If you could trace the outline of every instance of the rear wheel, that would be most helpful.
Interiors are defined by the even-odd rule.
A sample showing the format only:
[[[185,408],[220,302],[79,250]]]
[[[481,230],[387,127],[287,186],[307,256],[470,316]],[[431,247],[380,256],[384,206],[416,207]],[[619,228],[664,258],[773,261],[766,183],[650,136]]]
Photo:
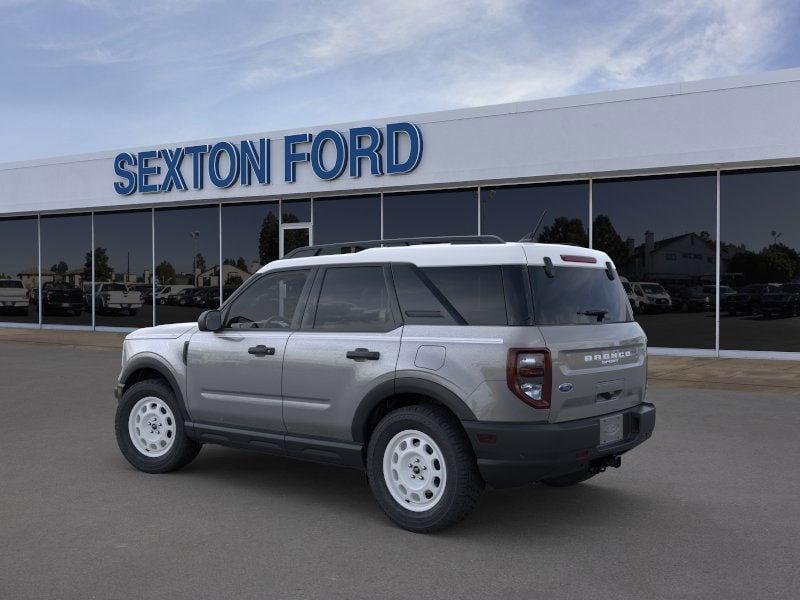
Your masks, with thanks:
[[[382,419],[375,429],[369,442],[367,464],[370,486],[379,504],[388,517],[399,526],[412,532],[427,533],[440,530],[462,520],[473,509],[484,486],[471,446],[457,420],[447,410],[437,406],[415,405],[395,410]]]
[[[147,473],[163,473],[180,469],[194,459],[201,449],[201,444],[189,439],[186,435],[179,407],[173,391],[164,381],[157,379],[149,379],[134,384],[125,392],[117,408],[115,422],[115,427],[118,446],[127,460],[136,468]]]
[[[540,483],[553,487],[568,487],[580,483],[589,479],[596,474],[588,471],[579,471],[551,478],[543,479]]]

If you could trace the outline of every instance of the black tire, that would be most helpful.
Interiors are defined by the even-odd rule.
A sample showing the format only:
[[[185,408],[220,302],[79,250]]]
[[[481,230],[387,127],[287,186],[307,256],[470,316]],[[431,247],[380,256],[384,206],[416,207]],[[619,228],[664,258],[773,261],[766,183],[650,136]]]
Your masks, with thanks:
[[[597,473],[591,473],[588,471],[580,471],[546,479],[541,480],[541,483],[551,487],[568,487],[585,481],[593,477]]]
[[[148,379],[136,383],[126,390],[122,399],[118,404],[115,419],[115,427],[117,442],[124,457],[136,468],[144,472],[154,474],[175,471],[189,464],[198,454],[202,445],[188,438],[185,433],[183,419],[174,392],[167,383],[159,379]],[[137,449],[131,440],[128,428],[129,415],[137,402],[148,396],[152,396],[161,400],[169,406],[175,418],[174,442],[167,453],[158,457],[148,457]]]
[[[431,533],[448,527],[464,519],[475,507],[485,484],[478,471],[475,456],[466,435],[456,418],[444,408],[431,405],[415,405],[397,409],[384,417],[375,428],[369,442],[367,460],[367,473],[372,492],[385,514],[396,524],[404,529],[417,533]],[[403,507],[391,494],[384,479],[383,468],[384,451],[393,437],[404,430],[418,430],[430,436],[439,447],[443,456],[447,474],[445,488],[439,501],[427,511],[415,512]]]

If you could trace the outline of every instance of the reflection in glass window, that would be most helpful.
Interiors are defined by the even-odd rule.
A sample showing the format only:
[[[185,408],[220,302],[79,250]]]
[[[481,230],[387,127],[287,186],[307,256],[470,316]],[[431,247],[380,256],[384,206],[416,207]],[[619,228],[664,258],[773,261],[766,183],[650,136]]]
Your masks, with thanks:
[[[156,318],[158,324],[195,321],[201,312],[209,308],[216,308],[220,305],[219,296],[220,277],[219,270],[219,208],[214,206],[172,209],[156,209],[155,214],[155,272],[157,283],[161,287],[156,294],[157,309]]]
[[[355,196],[336,198],[323,198],[314,200],[314,243],[319,244],[380,239],[380,196]]]
[[[245,281],[258,271],[261,267],[278,258],[279,231],[277,202],[254,203],[223,205],[222,210],[223,301]]]
[[[49,324],[63,324],[91,326],[92,322],[91,310],[92,256],[91,242],[92,226],[90,214],[41,217],[42,287],[42,322]]]
[[[95,262],[95,283],[94,290],[95,312],[95,325],[100,326],[138,328],[152,325],[152,212],[148,211],[98,213],[94,215]]]
[[[392,328],[393,321],[383,268],[378,266],[332,268],[327,270],[320,294],[313,329],[332,331],[386,331]]]
[[[438,191],[414,193],[384,194],[384,238],[417,237],[457,235],[476,235],[478,231],[477,189],[464,190]]]
[[[535,236],[535,241],[543,243],[566,243],[588,247],[589,207],[589,182],[570,182],[562,183],[486,188],[481,188],[481,233],[496,235],[507,241],[517,241],[528,235],[535,228],[541,217],[542,221]]]
[[[31,217],[14,219],[0,219],[0,314],[0,322],[15,322],[38,323],[38,302],[35,302],[38,288],[38,233],[37,218]]]
[[[731,291],[720,296],[720,349],[800,352],[800,317],[796,316],[798,297],[787,284],[800,284],[800,168],[726,172],[721,173],[720,207],[721,213],[721,283]]]
[[[308,278],[308,271],[290,271],[263,275],[233,300],[227,314],[227,327],[235,329],[254,329],[285,330],[290,328],[295,317],[302,292]]]
[[[421,269],[441,293],[469,325],[500,325],[504,326],[508,324],[501,270],[500,266],[471,266],[469,267],[445,267],[425,268]]]
[[[712,233],[716,231],[716,174],[704,174],[605,180],[595,180],[593,184],[593,246],[610,255],[622,277],[631,284],[632,293],[628,296],[637,318],[647,334],[650,346],[715,349],[715,299],[702,291],[702,286],[716,284],[716,242]]]
[[[307,199],[299,200],[283,200],[281,204],[282,206],[282,223],[307,223],[311,221],[311,202]]]

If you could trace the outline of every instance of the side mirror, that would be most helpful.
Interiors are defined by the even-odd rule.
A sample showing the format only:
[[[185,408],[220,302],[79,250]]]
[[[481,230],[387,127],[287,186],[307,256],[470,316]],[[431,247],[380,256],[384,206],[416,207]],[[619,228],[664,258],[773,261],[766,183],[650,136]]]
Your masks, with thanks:
[[[200,331],[211,331],[213,332],[222,329],[222,313],[218,310],[206,310],[198,317],[198,327]]]

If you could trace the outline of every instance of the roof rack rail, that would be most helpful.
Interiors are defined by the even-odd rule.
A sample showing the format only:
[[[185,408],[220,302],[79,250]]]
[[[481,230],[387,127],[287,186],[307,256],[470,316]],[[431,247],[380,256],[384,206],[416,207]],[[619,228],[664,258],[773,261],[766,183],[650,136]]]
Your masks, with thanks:
[[[378,240],[353,241],[338,243],[317,245],[313,245],[294,249],[284,256],[283,259],[309,257],[332,254],[355,253],[370,248],[393,246],[407,246],[429,244],[491,244],[506,243],[500,237],[493,235],[467,235],[465,236],[444,236],[399,238]]]

